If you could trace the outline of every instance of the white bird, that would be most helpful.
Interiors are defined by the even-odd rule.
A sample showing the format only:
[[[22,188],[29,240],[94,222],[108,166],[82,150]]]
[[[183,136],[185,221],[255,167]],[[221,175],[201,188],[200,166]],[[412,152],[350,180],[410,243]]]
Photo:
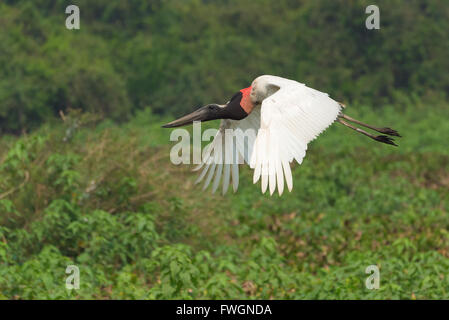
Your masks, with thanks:
[[[254,170],[253,184],[261,180],[261,189],[264,194],[268,187],[272,195],[277,186],[279,196],[284,192],[284,180],[290,192],[293,186],[290,162],[296,160],[300,165],[306,153],[308,143],[313,140],[330,125],[336,121],[379,142],[395,145],[392,138],[382,135],[376,136],[350,124],[346,120],[385,134],[400,137],[397,131],[389,128],[378,128],[361,122],[342,113],[344,105],[332,99],[325,93],[316,90],[296,81],[270,75],[263,75],[255,79],[250,87],[240,90],[225,105],[209,104],[177,120],[170,122],[162,127],[178,127],[198,121],[206,121],[216,119],[222,119],[219,129],[213,141],[206,146],[202,163],[193,170],[203,169],[196,182],[200,183],[205,178],[204,189],[213,181],[211,190],[216,191],[222,178],[223,195],[227,192],[231,179],[234,192],[238,190],[239,174],[239,163],[245,162]],[[226,137],[227,129],[232,129],[232,139]]]

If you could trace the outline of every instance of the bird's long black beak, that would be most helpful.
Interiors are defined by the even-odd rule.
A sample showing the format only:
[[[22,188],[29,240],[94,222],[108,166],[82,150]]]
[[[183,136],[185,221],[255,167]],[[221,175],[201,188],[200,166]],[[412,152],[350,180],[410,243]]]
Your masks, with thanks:
[[[162,127],[166,128],[170,128],[183,126],[186,125],[191,124],[195,121],[204,121],[216,119],[214,116],[214,114],[209,107],[209,105],[207,105],[197,110],[178,119],[168,123],[162,126]]]

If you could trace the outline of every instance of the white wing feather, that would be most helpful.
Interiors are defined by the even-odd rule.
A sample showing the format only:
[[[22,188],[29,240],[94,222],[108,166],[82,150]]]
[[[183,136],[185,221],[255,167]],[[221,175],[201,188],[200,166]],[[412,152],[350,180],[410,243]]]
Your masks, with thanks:
[[[213,180],[212,191],[215,192],[218,188],[221,178],[223,178],[222,187],[222,194],[226,193],[232,180],[233,191],[237,192],[239,181],[239,163],[245,162],[249,164],[257,131],[260,126],[260,108],[257,108],[247,117],[239,121],[231,120],[222,120],[219,129],[212,142],[205,147],[202,162],[192,170],[196,171],[203,168],[198,178],[195,183],[200,183],[206,177],[203,190],[207,188]],[[232,129],[232,133],[235,139],[226,139],[225,129]],[[233,154],[235,159],[231,159]]]
[[[276,86],[280,89],[263,101],[261,107],[255,107],[249,116],[239,121],[231,120],[222,120],[218,131],[213,141],[205,147],[202,163],[193,170],[202,170],[195,183],[199,183],[206,177],[203,189],[207,188],[212,181],[212,191],[216,192],[222,178],[222,194],[227,193],[231,180],[234,192],[238,190],[239,174],[239,167],[234,158],[231,164],[227,157],[233,154],[248,164],[254,169],[253,184],[261,180],[262,194],[269,188],[272,195],[277,187],[279,195],[283,194],[284,186],[284,179],[289,191],[293,189],[293,180],[289,162],[296,160],[300,165],[305,156],[308,143],[314,139],[336,120],[341,109],[340,104],[330,98],[327,94],[308,87],[301,83],[295,81],[273,76],[263,76],[256,79],[254,83],[260,79],[267,84]],[[232,129],[235,137],[232,141],[225,141],[225,129]]]
[[[261,126],[255,142],[249,166],[254,169],[253,180],[255,184],[262,177],[261,189],[263,194],[269,185],[270,195],[274,192],[277,186],[280,196],[283,192],[284,178],[290,192],[293,186],[292,177],[289,163],[295,160],[301,165],[307,149],[307,144],[315,138],[336,120],[341,108],[339,104],[326,94],[308,87],[301,83],[272,76],[273,84],[279,86],[279,90],[264,100],[261,109]]]

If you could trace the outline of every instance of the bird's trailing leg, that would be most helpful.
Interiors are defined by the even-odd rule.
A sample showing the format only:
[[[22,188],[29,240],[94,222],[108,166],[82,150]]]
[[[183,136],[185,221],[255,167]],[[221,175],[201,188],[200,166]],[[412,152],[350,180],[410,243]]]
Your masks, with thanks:
[[[369,128],[380,133],[387,134],[387,135],[401,137],[401,135],[395,130],[387,127],[381,128],[375,127],[371,125],[364,123],[358,120],[346,115],[342,113],[338,116],[349,121],[360,125],[364,127]]]
[[[356,127],[348,123],[340,118],[338,118],[337,121],[346,126],[352,129],[369,137],[379,142],[380,142],[392,145],[397,146],[392,138],[388,137],[389,136],[381,135],[377,136],[369,133],[362,129]]]

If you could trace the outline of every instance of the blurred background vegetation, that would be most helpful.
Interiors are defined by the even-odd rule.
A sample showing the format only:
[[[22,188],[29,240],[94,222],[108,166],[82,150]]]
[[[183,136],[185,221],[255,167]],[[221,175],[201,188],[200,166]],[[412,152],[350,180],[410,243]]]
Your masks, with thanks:
[[[325,299],[348,298],[398,299],[449,298],[449,145],[449,58],[449,6],[446,0],[393,1],[193,0],[116,1],[8,0],[0,2],[0,241],[0,299],[62,298],[139,299],[228,299]],[[250,169],[242,168],[239,192],[222,196],[200,191],[192,182],[196,179],[187,166],[173,166],[169,160],[169,131],[160,127],[165,121],[209,102],[225,102],[232,94],[262,74],[273,74],[301,81],[348,105],[347,114],[370,123],[395,127],[403,136],[399,148],[381,145],[335,124],[309,146],[309,152],[301,166],[293,165],[294,189],[281,197],[261,195],[259,187],[252,185]],[[69,263],[80,266],[82,289],[70,291],[65,288],[65,268]],[[65,28],[65,7],[71,3],[81,7],[81,29],[70,31]],[[380,30],[365,29],[365,8],[372,3],[380,6]],[[365,268],[375,263],[381,270],[380,290],[367,290]],[[216,127],[216,121],[205,126]]]
[[[69,107],[96,112],[115,120],[125,120],[138,111],[148,107],[156,114],[180,114],[211,101],[224,103],[239,88],[247,87],[254,78],[262,74],[272,74],[296,79],[348,103],[365,103],[377,108],[387,103],[401,105],[421,99],[434,102],[446,99],[449,91],[449,32],[449,17],[447,1],[441,0],[419,1],[378,1],[381,13],[381,30],[366,30],[365,25],[365,8],[371,1],[226,0],[206,1],[195,0],[149,1],[135,0],[125,1],[5,0],[0,6],[0,131],[14,133],[30,130]],[[65,8],[70,3],[79,5],[81,13],[81,30],[70,31],[65,28]]]

